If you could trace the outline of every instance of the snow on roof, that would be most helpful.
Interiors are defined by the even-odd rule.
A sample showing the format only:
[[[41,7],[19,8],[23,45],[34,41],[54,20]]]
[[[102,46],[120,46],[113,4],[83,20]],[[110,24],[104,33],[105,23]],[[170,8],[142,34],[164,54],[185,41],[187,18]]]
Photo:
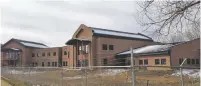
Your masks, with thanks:
[[[167,45],[149,45],[147,46],[134,49],[133,52],[135,54],[141,54],[144,53],[142,54],[147,53],[154,53],[159,52],[166,51],[170,49],[170,47],[174,46],[170,44],[165,44]],[[131,53],[129,49],[128,51],[122,52],[116,55],[121,55],[130,54]]]
[[[30,47],[43,48],[49,48],[47,46],[39,44],[27,42],[19,42],[26,46]]]
[[[151,38],[144,36],[140,34],[126,32],[118,31],[104,29],[91,27],[93,30],[95,34],[103,34],[108,35],[119,36],[124,37],[137,38],[143,39],[152,40]]]

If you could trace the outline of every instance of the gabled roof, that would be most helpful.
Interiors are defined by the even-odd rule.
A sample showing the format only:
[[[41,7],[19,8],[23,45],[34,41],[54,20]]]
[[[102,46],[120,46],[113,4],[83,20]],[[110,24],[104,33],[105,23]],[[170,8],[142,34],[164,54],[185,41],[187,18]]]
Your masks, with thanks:
[[[133,33],[120,31],[112,30],[105,29],[93,27],[88,27],[92,29],[93,33],[93,35],[98,35],[113,36],[126,38],[130,38],[139,39],[153,41],[152,38],[149,37],[143,34],[139,33]]]
[[[133,49],[133,54],[139,55],[150,54],[154,54],[160,52],[168,52],[166,51],[170,50],[171,47],[175,45],[169,44],[165,44],[167,45],[150,45],[138,48]],[[129,50],[115,54],[118,55],[126,55],[131,53],[131,51]]]
[[[35,42],[31,41],[22,40],[20,39],[16,39],[12,38],[12,39],[5,43],[2,47],[3,47],[9,43],[9,42],[14,41],[22,45],[22,46],[34,48],[48,48],[48,46],[42,43]]]

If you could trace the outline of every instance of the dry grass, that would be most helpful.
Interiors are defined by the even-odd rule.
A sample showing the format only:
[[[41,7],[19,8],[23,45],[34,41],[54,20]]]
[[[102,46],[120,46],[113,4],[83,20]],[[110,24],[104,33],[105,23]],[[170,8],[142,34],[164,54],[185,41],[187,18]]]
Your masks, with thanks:
[[[63,74],[63,83],[61,81],[61,70],[58,70],[54,71],[49,71],[42,73],[31,74],[30,76],[28,75],[20,74],[13,76],[12,77],[19,80],[28,82],[29,83],[40,84],[43,86],[56,85],[60,86],[63,84],[63,86],[131,86],[131,73],[130,71],[124,72],[122,72],[116,75],[112,76],[108,75],[109,76],[101,76],[100,73],[103,73],[104,70],[92,70],[87,72],[87,75],[83,70],[79,71],[75,71],[69,70],[71,71],[65,71]],[[180,84],[180,77],[176,76],[171,76],[169,75],[173,72],[171,71],[137,71],[136,74],[136,82],[137,86],[147,86],[147,80],[149,85],[150,86],[179,86]],[[199,86],[200,84],[199,79],[189,79],[188,77],[184,77],[185,82],[185,86]]]

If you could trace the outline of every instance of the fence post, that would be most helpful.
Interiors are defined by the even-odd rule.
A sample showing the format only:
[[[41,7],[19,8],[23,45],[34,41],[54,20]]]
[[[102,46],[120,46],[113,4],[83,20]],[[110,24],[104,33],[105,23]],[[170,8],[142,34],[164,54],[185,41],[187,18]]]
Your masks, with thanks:
[[[135,72],[134,64],[133,60],[134,62],[133,55],[133,48],[132,47],[130,48],[131,52],[131,65],[132,77],[132,86],[136,86],[136,82],[134,81],[136,81]]]
[[[186,60],[186,57],[180,65],[180,74],[181,82],[181,86],[184,86],[183,75],[183,73],[182,68],[181,68]]]
[[[149,80],[147,80],[147,86],[149,86]]]

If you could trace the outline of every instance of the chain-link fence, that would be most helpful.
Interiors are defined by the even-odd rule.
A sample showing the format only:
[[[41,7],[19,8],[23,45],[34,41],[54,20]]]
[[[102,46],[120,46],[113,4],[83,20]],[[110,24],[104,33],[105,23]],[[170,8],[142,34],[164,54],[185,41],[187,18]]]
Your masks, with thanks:
[[[1,72],[3,77],[8,79],[9,80],[14,80],[14,81],[26,83],[26,86],[132,86],[133,82],[133,74],[132,76],[133,71],[130,66],[92,66],[91,68],[87,67],[77,68],[71,69],[73,68],[43,67],[3,67],[1,68]],[[180,70],[177,68],[172,68],[169,70],[157,70],[158,67],[152,67],[153,70],[137,69],[134,71],[136,80],[134,81],[136,86],[181,86],[182,81],[181,83]],[[200,84],[200,70],[198,69],[183,69],[183,81],[185,86],[199,86]],[[18,83],[12,83],[16,85],[14,86],[19,86]]]

